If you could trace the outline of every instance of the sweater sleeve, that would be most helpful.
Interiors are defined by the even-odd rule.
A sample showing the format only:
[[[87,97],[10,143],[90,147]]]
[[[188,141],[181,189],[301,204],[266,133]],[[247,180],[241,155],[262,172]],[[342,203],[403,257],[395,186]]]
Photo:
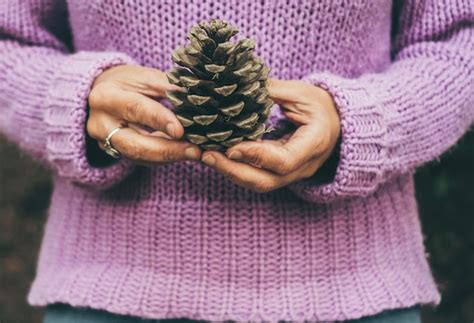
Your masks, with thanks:
[[[428,0],[420,1],[405,1],[400,10],[399,27],[393,42],[392,62],[388,68],[380,73],[366,74],[354,79],[346,78],[326,73],[312,73],[302,79],[325,89],[333,96],[341,119],[341,141],[339,153],[339,160],[333,180],[325,184],[317,184],[317,172],[313,177],[291,184],[289,188],[302,198],[312,202],[329,202],[342,198],[361,196],[372,193],[384,182],[403,173],[413,172],[415,168],[438,157],[457,142],[474,122],[474,4],[473,0],[457,1]]]
[[[129,161],[121,160],[106,167],[93,167],[89,160],[86,149],[86,134],[85,127],[87,116],[87,101],[91,85],[96,77],[105,69],[118,64],[131,64],[135,62],[129,57],[121,53],[109,52],[82,52],[72,53],[68,48],[68,29],[66,6],[64,2],[59,0],[23,1],[0,1],[0,132],[16,144],[26,153],[55,171],[57,175],[87,186],[102,188],[110,187],[131,172],[133,166]]]

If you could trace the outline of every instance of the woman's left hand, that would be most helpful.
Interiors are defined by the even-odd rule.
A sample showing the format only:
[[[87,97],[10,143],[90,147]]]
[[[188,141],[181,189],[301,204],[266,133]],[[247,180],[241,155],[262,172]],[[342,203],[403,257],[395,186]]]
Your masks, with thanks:
[[[310,177],[318,170],[331,155],[340,135],[340,119],[334,102],[330,94],[321,88],[302,81],[270,79],[268,85],[270,96],[281,108],[287,118],[299,127],[291,136],[273,140],[245,141],[228,149],[225,155],[214,151],[205,152],[202,156],[203,163],[225,175],[237,184],[257,192],[268,192],[287,185],[298,180]]]

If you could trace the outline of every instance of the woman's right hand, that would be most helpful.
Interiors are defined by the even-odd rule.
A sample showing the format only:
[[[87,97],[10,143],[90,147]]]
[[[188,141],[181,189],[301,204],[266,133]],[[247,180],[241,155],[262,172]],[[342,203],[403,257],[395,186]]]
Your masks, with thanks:
[[[175,86],[170,84],[164,72],[156,69],[132,65],[120,65],[106,70],[95,79],[88,99],[89,105],[89,115],[87,123],[87,131],[90,137],[96,139],[103,150],[105,139],[112,130],[124,124],[129,125],[116,133],[111,140],[113,146],[124,157],[140,164],[161,164],[183,160],[199,160],[201,156],[201,150],[195,145],[179,140],[184,133],[184,129],[175,116],[173,112],[158,102],[154,98],[164,97],[166,90],[180,90]],[[153,129],[152,133],[142,130],[144,126]]]

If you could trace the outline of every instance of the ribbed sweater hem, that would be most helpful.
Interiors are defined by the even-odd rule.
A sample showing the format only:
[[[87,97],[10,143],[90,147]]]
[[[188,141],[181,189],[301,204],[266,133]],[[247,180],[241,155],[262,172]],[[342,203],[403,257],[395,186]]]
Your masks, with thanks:
[[[55,303],[66,303],[76,307],[87,307],[124,315],[129,315],[152,319],[160,319],[185,318],[215,322],[230,320],[236,321],[267,322],[289,321],[294,322],[326,322],[353,319],[374,315],[386,310],[405,308],[420,304],[437,305],[441,300],[434,284],[428,279],[425,283],[426,290],[407,296],[403,290],[392,290],[388,293],[384,285],[401,283],[394,278],[399,276],[403,268],[389,268],[375,275],[367,271],[360,271],[354,274],[362,281],[374,281],[370,290],[353,290],[344,308],[334,312],[335,306],[327,301],[334,300],[339,296],[334,291],[318,288],[318,281],[309,281],[303,286],[296,284],[282,287],[287,295],[308,295],[300,298],[288,298],[285,307],[271,306],[276,296],[272,290],[242,289],[230,292],[231,285],[221,284],[209,284],[206,290],[198,291],[195,287],[196,281],[167,275],[148,268],[105,264],[82,264],[71,268],[61,268],[51,269],[49,275],[35,281],[28,297],[29,304],[35,306],[44,306]],[[343,287],[348,278],[335,276],[331,278],[331,285]],[[372,299],[376,302],[362,304],[360,300]],[[121,293],[132,289],[135,293]],[[178,293],[176,287],[181,286]],[[170,282],[175,282],[173,287]],[[232,299],[227,298],[232,294]]]

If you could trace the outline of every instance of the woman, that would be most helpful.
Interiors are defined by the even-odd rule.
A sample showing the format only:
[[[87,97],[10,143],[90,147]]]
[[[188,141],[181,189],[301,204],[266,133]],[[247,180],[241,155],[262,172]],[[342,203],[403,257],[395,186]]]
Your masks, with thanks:
[[[47,306],[45,322],[136,322],[139,318],[158,319],[182,318],[212,321],[347,321],[362,318],[368,322],[419,322],[418,305],[439,303],[440,298],[425,257],[413,188],[413,170],[448,150],[469,128],[474,118],[474,5],[471,0],[345,1],[163,0],[139,1],[7,0],[0,3],[1,131],[25,151],[54,170],[54,189],[36,276],[27,299],[31,305]],[[170,52],[186,42],[185,36],[192,24],[213,18],[225,19],[257,42],[257,52],[271,68],[269,92],[284,114],[275,109],[270,123],[277,129],[291,121],[296,129],[290,138],[240,143],[224,153],[202,151],[182,139],[183,129],[173,113],[158,101],[172,88],[163,72],[171,68]],[[118,152],[123,157],[116,162],[97,147]],[[143,125],[155,130],[153,134],[143,131]]]

